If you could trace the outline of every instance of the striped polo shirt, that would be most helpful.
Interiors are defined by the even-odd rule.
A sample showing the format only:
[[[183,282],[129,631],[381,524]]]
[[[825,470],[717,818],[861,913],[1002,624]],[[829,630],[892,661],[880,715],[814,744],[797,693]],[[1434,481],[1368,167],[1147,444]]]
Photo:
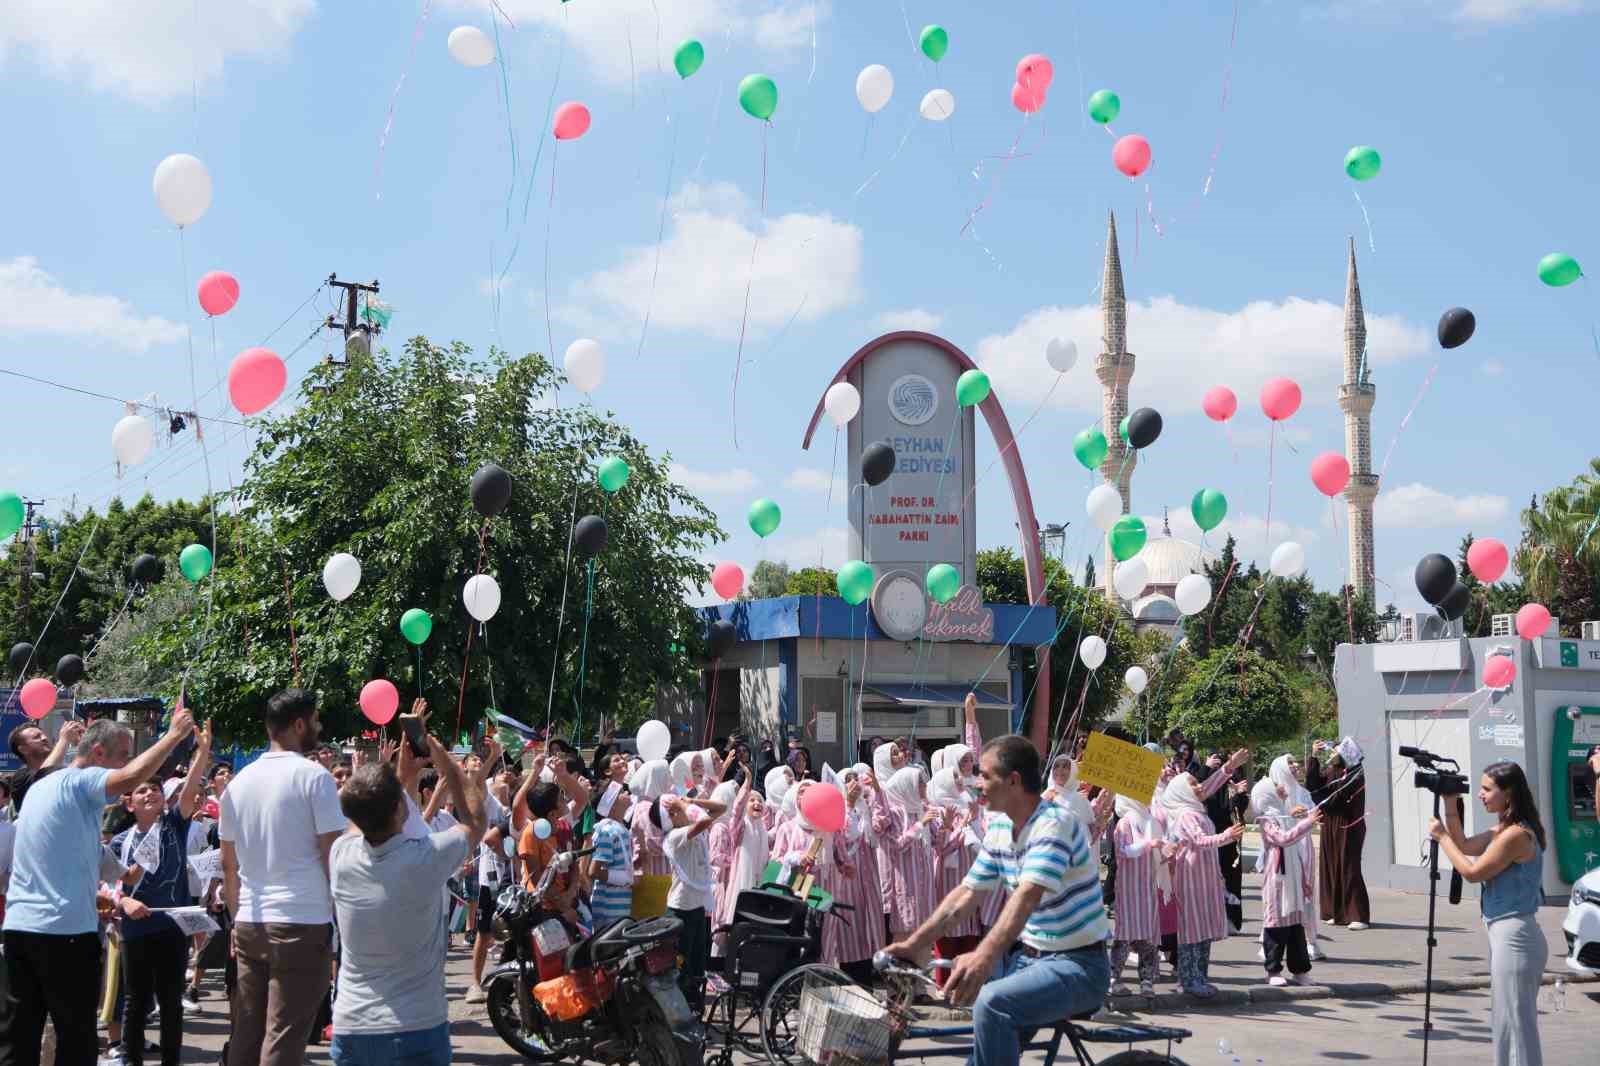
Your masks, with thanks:
[[[963,882],[972,891],[987,892],[1002,884],[1012,893],[1024,882],[1042,887],[1045,894],[1028,918],[1020,942],[1039,951],[1067,951],[1099,943],[1112,938],[1102,899],[1097,862],[1084,828],[1064,807],[1042,800],[1015,841],[1010,817],[991,812],[981,850]]]
[[[590,903],[595,929],[614,919],[629,916],[632,902],[631,836],[627,827],[610,818],[604,818],[595,824],[592,842],[594,848],[593,861],[605,864],[608,875],[593,885]],[[611,884],[613,875],[622,884]]]

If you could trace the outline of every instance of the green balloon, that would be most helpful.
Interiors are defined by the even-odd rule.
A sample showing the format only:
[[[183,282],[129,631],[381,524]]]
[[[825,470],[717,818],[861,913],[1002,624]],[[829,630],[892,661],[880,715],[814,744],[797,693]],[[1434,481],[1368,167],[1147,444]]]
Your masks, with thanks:
[[[704,62],[705,54],[703,46],[697,39],[686,39],[675,50],[673,61],[676,70],[682,79],[686,79],[698,71]]]
[[[1147,532],[1145,524],[1141,518],[1131,515],[1123,515],[1110,530],[1110,542],[1112,553],[1117,561],[1126,561],[1136,555],[1145,545],[1147,538]]]
[[[418,608],[411,608],[404,613],[400,621],[400,630],[405,639],[414,645],[420,645],[428,639],[431,633],[433,623],[429,614]]]
[[[778,529],[781,519],[781,508],[769,498],[759,498],[750,505],[747,516],[750,527],[760,537],[765,538]]]
[[[1093,120],[1101,124],[1107,124],[1114,120],[1120,112],[1120,99],[1117,94],[1109,90],[1101,89],[1090,96],[1088,103],[1088,113]]]
[[[922,52],[932,61],[939,62],[947,53],[949,45],[949,39],[947,31],[939,25],[932,24],[925,27],[921,32],[919,46]]]
[[[613,456],[605,459],[599,464],[597,475],[599,484],[607,493],[614,493],[621,489],[629,479],[631,471],[627,463],[619,457]]]
[[[1349,150],[1344,161],[1344,166],[1348,176],[1357,181],[1366,181],[1378,175],[1381,167],[1381,158],[1377,150],[1369,146],[1356,146]]]
[[[1199,528],[1204,531],[1210,531],[1223,521],[1227,512],[1227,500],[1222,492],[1212,489],[1201,489],[1193,497],[1191,503],[1191,512]]]
[[[1078,432],[1073,441],[1073,450],[1079,462],[1086,468],[1092,471],[1098,468],[1108,455],[1109,445],[1105,435],[1097,428],[1091,427]]]
[[[22,527],[25,519],[25,509],[21,498],[13,491],[0,492],[0,540],[9,539]]]
[[[958,380],[956,390],[957,399],[960,406],[974,406],[983,402],[991,394],[991,384],[989,378],[982,370],[970,369],[961,374]]]
[[[1119,434],[1124,443],[1131,445],[1129,434],[1129,424],[1131,415],[1126,415],[1119,424]]]
[[[1553,287],[1562,287],[1572,283],[1582,276],[1582,271],[1577,261],[1570,255],[1558,252],[1547,255],[1540,260],[1538,267],[1538,272],[1541,282]]]
[[[853,560],[846,563],[837,573],[837,586],[840,596],[850,605],[859,605],[869,597],[873,586],[874,576],[872,569],[868,564],[858,560]]]
[[[212,552],[202,544],[190,544],[180,552],[179,567],[184,577],[193,582],[199,582],[211,572],[213,561]]]
[[[751,116],[763,121],[769,120],[775,111],[778,100],[778,92],[775,84],[770,77],[763,74],[752,74],[745,77],[740,83],[738,92],[740,105]]]
[[[947,603],[956,596],[960,588],[960,574],[951,564],[939,563],[930,568],[926,576],[926,585],[928,593],[935,601],[941,604]]]

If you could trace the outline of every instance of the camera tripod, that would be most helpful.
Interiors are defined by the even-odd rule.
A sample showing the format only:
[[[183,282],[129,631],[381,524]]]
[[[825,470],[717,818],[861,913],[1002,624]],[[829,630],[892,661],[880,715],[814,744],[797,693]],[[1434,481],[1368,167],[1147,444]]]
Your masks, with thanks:
[[[1431,1020],[1431,999],[1434,950],[1437,944],[1435,932],[1436,907],[1437,897],[1439,841],[1430,838],[1429,853],[1429,901],[1426,945],[1425,984],[1425,1006],[1423,1030],[1423,1066],[1427,1066],[1432,1025]],[[1459,871],[1452,870],[1449,901],[1453,906],[1459,904],[1462,891],[1462,877]],[[1442,819],[1441,806],[1443,797],[1440,791],[1433,790],[1433,818]],[[1461,803],[1459,796],[1451,795],[1451,800],[1460,811]]]

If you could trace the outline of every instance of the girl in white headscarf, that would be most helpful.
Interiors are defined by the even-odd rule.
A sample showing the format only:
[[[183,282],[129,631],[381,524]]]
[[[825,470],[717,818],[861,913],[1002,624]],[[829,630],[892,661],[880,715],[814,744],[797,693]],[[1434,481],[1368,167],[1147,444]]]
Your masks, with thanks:
[[[1192,775],[1181,772],[1168,783],[1162,795],[1168,814],[1167,840],[1177,846],[1173,879],[1177,906],[1177,966],[1179,979],[1184,991],[1199,998],[1214,998],[1218,990],[1208,980],[1211,942],[1227,937],[1224,884],[1216,850],[1224,844],[1236,841],[1243,835],[1243,824],[1234,825],[1220,834],[1207,815]]]
[[[628,788],[635,801],[628,812],[634,846],[633,864],[636,875],[671,876],[670,866],[662,850],[663,835],[658,823],[649,817],[649,809],[652,801],[671,791],[671,774],[669,764],[664,760],[654,760],[641,764],[629,778]]]
[[[714,931],[732,923],[739,892],[759,887],[769,858],[767,832],[762,818],[764,804],[760,795],[752,789],[753,777],[749,777],[742,787],[730,781],[719,784],[712,795],[713,801],[728,804],[728,811],[716,821],[711,831],[710,855],[715,887],[716,901],[712,924]],[[726,936],[716,935],[713,940],[713,954],[721,955]]]
[[[842,770],[838,778],[848,806],[845,828],[833,837],[838,869],[836,900],[855,908],[846,914],[848,921],[829,921],[824,924],[824,953],[834,951],[840,960],[839,965],[856,978],[870,980],[870,959],[886,944],[884,923],[877,917],[882,907],[875,844],[877,833],[875,821],[887,826],[887,816],[879,812],[875,817],[874,806],[881,807],[868,783],[871,771],[863,763]],[[836,927],[830,940],[828,925]]]
[[[875,793],[887,814],[886,800],[884,791],[895,772],[906,765],[906,755],[894,741],[886,741],[876,746],[871,753],[873,778],[876,785]],[[875,845],[883,911],[887,917],[890,911],[890,903],[893,891],[893,876],[892,847],[886,831],[876,836]]]
[[[781,764],[769,770],[764,780],[766,823],[770,839],[781,825],[784,818],[783,807],[785,796],[793,787],[794,779],[793,771],[786,765]]]
[[[1315,951],[1317,901],[1315,881],[1316,857],[1310,834],[1322,816],[1295,775],[1292,756],[1282,755],[1271,764],[1268,775],[1252,789],[1252,802],[1257,810],[1257,825],[1263,839],[1259,867],[1263,873],[1262,957],[1272,984],[1298,983],[1299,976],[1310,971],[1312,960],[1321,954]],[[1288,958],[1289,978],[1281,977],[1285,954]]]
[[[927,806],[925,799],[926,778],[921,767],[907,766],[895,772],[884,788],[890,825],[884,838],[888,843],[887,853],[892,872],[892,886],[889,898],[890,927],[897,940],[910,935],[929,917],[941,899],[936,895],[935,878],[936,848],[941,841],[943,832],[939,808]]]
[[[721,781],[723,772],[723,761],[714,748],[707,748],[693,754],[690,763],[690,780],[696,795],[710,797]]]
[[[1116,852],[1115,936],[1111,957],[1111,992],[1115,995],[1128,995],[1132,990],[1120,983],[1120,976],[1130,953],[1137,952],[1140,995],[1154,995],[1154,984],[1159,975],[1159,957],[1156,945],[1161,937],[1159,898],[1172,896],[1170,870],[1161,849],[1164,833],[1147,805],[1119,794],[1114,801],[1118,820],[1113,836]]]
[[[1079,789],[1078,775],[1076,762],[1067,755],[1056,756],[1052,766],[1052,787],[1046,790],[1044,797],[1069,811],[1081,824],[1086,834],[1097,837],[1096,827],[1097,819],[1091,804]]]
[[[981,814],[958,771],[961,756],[951,750],[956,747],[971,753],[964,745],[953,745],[944,749],[944,767],[933,775],[927,789],[928,803],[940,809],[942,830],[936,849],[935,900],[942,900],[962,882],[980,850],[982,826]],[[950,928],[935,944],[935,958],[953,959],[974,949],[985,928],[985,918],[975,908],[958,924]],[[942,970],[937,973],[941,986],[948,971]]]

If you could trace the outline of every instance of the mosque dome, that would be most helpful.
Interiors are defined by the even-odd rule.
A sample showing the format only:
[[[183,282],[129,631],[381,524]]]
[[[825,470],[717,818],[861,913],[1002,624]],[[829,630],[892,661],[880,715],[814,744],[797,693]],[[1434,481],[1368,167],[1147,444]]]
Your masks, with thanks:
[[[1176,626],[1181,618],[1181,612],[1175,600],[1168,596],[1160,593],[1153,593],[1142,596],[1131,605],[1131,614],[1136,624],[1153,624],[1167,626]]]
[[[1169,536],[1151,538],[1138,555],[1148,569],[1148,585],[1169,592],[1188,574],[1203,572],[1205,566],[1215,561],[1213,556],[1197,545]]]

